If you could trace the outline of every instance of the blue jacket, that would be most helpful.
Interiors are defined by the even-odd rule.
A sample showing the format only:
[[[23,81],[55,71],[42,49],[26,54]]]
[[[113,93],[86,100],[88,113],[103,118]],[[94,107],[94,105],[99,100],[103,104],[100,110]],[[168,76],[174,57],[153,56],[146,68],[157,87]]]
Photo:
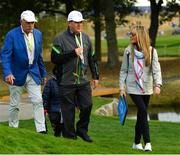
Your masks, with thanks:
[[[26,45],[23,32],[22,31],[20,26],[13,29],[7,33],[5,40],[4,45],[1,52],[2,64],[3,70],[3,74],[4,78],[12,73],[15,78],[14,83],[14,85],[21,86],[25,84],[26,78],[28,73],[31,75],[35,82],[39,85],[41,82],[41,78],[45,77],[47,73],[44,64],[42,56],[42,35],[40,31],[36,29],[33,29],[34,41],[35,49],[34,56],[34,60],[32,65],[29,65],[29,61],[28,58]]]
[[[56,78],[54,77],[50,79],[49,79],[46,84],[43,91],[42,98],[43,96],[43,101],[44,109],[47,109],[48,112],[60,112],[60,98],[59,89]]]

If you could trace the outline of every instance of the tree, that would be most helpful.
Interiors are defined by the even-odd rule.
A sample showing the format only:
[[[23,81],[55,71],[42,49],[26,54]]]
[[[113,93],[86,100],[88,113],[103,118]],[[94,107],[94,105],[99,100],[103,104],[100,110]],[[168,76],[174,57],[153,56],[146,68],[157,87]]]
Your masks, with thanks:
[[[33,2],[32,4],[32,0],[1,0],[0,7],[0,26],[1,32],[0,30],[1,41],[2,41],[7,31],[13,27],[19,25],[20,18],[20,14],[25,10],[31,10],[37,14],[43,11],[47,11],[49,14],[53,14],[56,13],[51,11],[59,8],[61,4],[59,0],[33,0]],[[66,13],[62,12],[60,13],[64,14]]]
[[[94,24],[95,38],[95,49],[98,61],[101,61],[101,22],[100,11],[101,13],[100,6],[100,0],[93,0],[93,4],[94,16],[94,21],[93,19]]]
[[[114,1],[112,0],[102,0],[101,2],[103,9],[103,13],[105,17],[105,25],[107,41],[108,49],[108,60],[107,65],[110,67],[115,67],[117,64],[119,60],[118,59],[118,52],[117,39],[115,30],[116,30],[115,18],[114,9]]]
[[[64,2],[66,6],[66,13],[68,16],[68,13],[72,11],[73,9],[74,11],[73,4],[73,0],[64,0]]]
[[[178,17],[179,19],[179,28],[180,26],[180,4],[179,5],[178,1],[180,2],[180,0],[171,0],[172,1],[168,1],[166,5],[162,11],[160,15],[161,17],[161,21],[162,23],[167,21],[171,21],[173,19],[171,18]]]
[[[108,48],[108,60],[107,65],[110,67],[116,67],[116,66],[119,61],[119,57],[117,40],[116,33],[116,25],[120,24],[124,24],[128,22],[125,18],[128,14],[130,14],[132,6],[133,6],[134,2],[136,2],[136,0],[101,0],[102,12],[104,16],[105,21],[106,35],[107,42]]]
[[[162,7],[163,1],[164,0],[159,0],[157,4],[156,1],[157,0],[150,0],[151,8],[151,21],[149,30],[149,34],[151,39],[151,44],[154,48],[155,46],[155,44],[158,30],[159,24],[159,14]]]
[[[120,0],[114,0],[115,7],[114,5],[114,7],[115,13],[118,18],[118,20],[116,17],[116,24],[119,25],[124,25],[128,23],[129,21],[124,18],[132,12],[137,13],[139,13],[140,12],[138,8],[134,7],[134,2],[135,4],[136,0],[124,0],[118,1]]]
[[[71,10],[76,9],[80,11],[90,19],[90,15],[94,24],[95,36],[95,50],[97,54],[99,62],[101,59],[101,35],[102,27],[105,25],[106,29],[108,49],[108,65],[112,67],[117,65],[118,59],[118,50],[115,30],[117,24],[125,22],[124,18],[127,13],[128,8],[124,8],[119,10],[115,6],[121,6],[126,7],[127,2],[132,2],[136,0],[104,0],[106,1],[100,0],[45,0],[34,0],[32,4],[32,0],[1,0],[0,7],[0,13],[1,11],[0,17],[1,21],[0,22],[0,36],[3,38],[6,32],[13,27],[19,24],[19,19],[21,12],[28,9],[33,11],[37,14],[43,12],[47,15],[53,15],[60,14],[66,17]],[[119,20],[115,19],[115,11],[117,16],[118,14]],[[103,16],[106,22],[103,26]],[[104,12],[104,14],[101,13]]]

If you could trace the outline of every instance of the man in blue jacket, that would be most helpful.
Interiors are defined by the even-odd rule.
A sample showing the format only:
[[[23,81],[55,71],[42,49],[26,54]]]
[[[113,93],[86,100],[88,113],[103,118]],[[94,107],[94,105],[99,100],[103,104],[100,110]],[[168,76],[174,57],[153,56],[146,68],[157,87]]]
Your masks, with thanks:
[[[28,10],[22,12],[21,17],[21,21],[20,19],[21,25],[13,29],[8,32],[5,39],[1,54],[3,71],[4,80],[9,84],[10,95],[9,118],[9,126],[11,127],[18,128],[19,123],[18,116],[19,109],[18,107],[20,100],[21,95],[24,88],[26,89],[33,105],[35,123],[36,131],[42,133],[46,133],[45,122],[42,99],[41,88],[40,84],[46,82],[46,71],[43,60],[42,55],[42,35],[40,31],[34,28],[34,25],[37,21],[33,12]]]

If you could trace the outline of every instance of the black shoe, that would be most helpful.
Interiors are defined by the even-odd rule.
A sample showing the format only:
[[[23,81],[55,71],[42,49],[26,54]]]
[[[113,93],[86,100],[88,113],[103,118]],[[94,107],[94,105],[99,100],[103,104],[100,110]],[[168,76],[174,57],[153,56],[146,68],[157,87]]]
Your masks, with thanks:
[[[72,137],[68,137],[62,136],[67,139],[76,140],[78,138],[76,136]]]
[[[77,136],[81,137],[84,141],[89,142],[93,142],[93,141],[90,136],[86,135],[88,134],[82,134],[84,133],[77,132],[77,134],[76,132]]]
[[[62,132],[61,131],[59,128],[58,130],[54,131],[54,136],[56,137],[60,137]]]
[[[47,131],[40,131],[39,133],[43,134],[47,134]]]
[[[58,133],[59,134],[55,133],[54,136],[56,137],[60,137],[62,135]]]
[[[77,136],[63,136],[64,138],[73,140],[77,140]]]

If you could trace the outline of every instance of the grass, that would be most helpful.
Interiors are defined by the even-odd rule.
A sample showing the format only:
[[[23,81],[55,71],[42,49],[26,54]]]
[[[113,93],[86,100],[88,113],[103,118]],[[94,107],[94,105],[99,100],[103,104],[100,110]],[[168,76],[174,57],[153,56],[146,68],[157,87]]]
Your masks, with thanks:
[[[180,46],[179,42],[180,38],[180,35],[172,35],[168,36],[161,36],[157,37],[156,44],[156,48],[158,52],[158,55],[161,57],[167,57],[167,56],[169,57],[180,56]],[[121,55],[123,55],[124,49],[128,46],[129,42],[129,38],[120,38],[122,39],[118,39],[118,43],[119,53]],[[107,44],[106,40],[102,40],[102,56],[107,55],[107,47],[106,43]]]
[[[71,140],[65,139],[61,137],[57,138],[53,136],[52,128],[51,128],[49,120],[47,118],[48,130],[48,134],[46,135],[40,134],[35,132],[34,121],[32,120],[21,120],[20,123],[19,129],[9,128],[7,122],[1,123],[0,126],[0,153],[3,154],[123,154],[144,154],[144,152],[131,149],[134,137],[134,132],[135,120],[126,119],[125,126],[120,125],[118,117],[109,117],[99,116],[95,115],[95,110],[99,107],[104,104],[110,103],[113,100],[110,98],[93,97],[93,101],[94,103],[93,107],[91,120],[89,128],[89,133],[95,142],[89,143],[85,142],[79,138],[76,140]],[[153,152],[145,152],[151,154],[175,154],[180,153],[180,136],[179,132],[180,128],[180,123],[163,122],[155,121],[150,121],[150,128],[151,140],[153,148]]]
[[[180,38],[180,35],[169,35],[167,36],[158,36],[156,40],[156,47],[159,57],[179,57],[180,55],[180,46],[179,42]],[[118,42],[119,56],[122,56],[124,52],[124,50],[129,44],[129,38],[127,37],[123,38],[120,38],[117,40]],[[107,41],[103,39],[101,41],[101,49],[102,53],[101,53],[103,57],[107,57]],[[43,54],[44,58],[46,61],[50,61],[50,57],[51,49],[45,49]],[[94,41],[92,38],[93,48],[94,46]]]
[[[170,107],[172,108],[179,109],[180,107],[180,95],[179,97],[180,91],[179,87],[180,85],[180,80],[175,80],[177,81],[171,81],[173,82],[163,84],[163,86],[161,90],[161,94],[160,96],[156,96],[152,95],[151,97],[150,104],[149,106],[153,108],[154,107],[166,108]],[[110,98],[108,98],[94,97],[94,103],[95,109],[99,108],[101,105],[106,104],[111,102],[113,100]],[[126,97],[127,98],[127,102],[129,105],[130,106],[134,105],[134,104],[130,98],[128,94]],[[114,97],[119,98],[119,94],[118,94]]]
[[[158,54],[161,56],[180,56],[180,46],[179,42],[180,38],[180,35],[172,35],[170,36],[162,36],[157,38],[157,44],[156,42],[157,47],[156,45],[158,52]]]
[[[0,154],[35,154],[39,153],[46,154],[117,154],[144,154],[144,151],[136,151],[131,149],[132,143],[133,144],[135,120],[126,119],[125,126],[121,126],[117,117],[106,117],[94,115],[95,110],[102,105],[110,102],[113,99],[107,98],[93,97],[94,104],[93,107],[89,133],[92,137],[94,141],[92,144],[84,142],[79,138],[75,141],[62,138],[57,138],[53,136],[52,130],[48,120],[48,129],[49,131],[47,135],[42,135],[35,132],[34,124],[33,120],[21,120],[19,129],[9,128],[6,122],[0,124]],[[180,133],[179,135],[180,127],[180,123],[161,122],[155,121],[150,121],[150,127],[151,139],[153,148],[153,152],[145,152],[149,154],[180,154]],[[180,100],[179,93],[180,95],[180,88],[179,90],[180,81],[179,80],[172,82],[164,83],[161,96],[159,97],[152,97],[150,106],[161,106],[159,107],[168,106],[179,106]],[[175,36],[165,36],[157,38],[157,49],[159,56],[164,57],[169,56],[173,57],[180,56],[180,44],[179,46],[180,34]],[[111,70],[111,74],[106,68],[105,64],[101,63],[100,66],[101,79],[100,80],[102,85],[109,87],[118,87],[118,76],[120,64],[116,68]],[[180,75],[180,63],[179,59],[174,59],[170,60],[165,60],[161,61],[163,78],[169,78]],[[124,49],[129,43],[128,37],[124,39],[118,39],[118,44],[120,55],[122,55]],[[0,80],[0,95],[8,95],[7,86]],[[102,46],[103,56],[105,56],[107,52],[107,44],[105,40],[102,40]],[[47,67],[49,71],[53,68],[47,62]],[[127,96],[128,103],[131,104],[131,100]],[[49,50],[46,51],[47,55],[49,60]],[[0,70],[0,75],[2,75],[2,70]]]
[[[83,141],[79,138],[76,140],[70,140],[62,138],[57,138],[52,135],[52,131],[49,124],[48,125],[50,131],[47,135],[43,135],[39,134],[34,131],[34,124],[33,120],[20,121],[20,128],[16,129],[7,127],[7,123],[0,124],[0,153],[3,154],[37,154],[41,153],[42,154],[98,154],[145,154],[141,151],[132,150],[131,147],[133,142],[135,121],[126,119],[125,126],[121,126],[117,117],[108,117],[98,116],[92,115],[91,120],[89,133],[92,137],[94,141],[93,143],[88,143]],[[179,133],[180,127],[180,123],[172,123],[166,122],[150,121],[151,140],[153,147],[153,152],[146,152],[149,154],[173,154],[180,153],[180,137]]]

